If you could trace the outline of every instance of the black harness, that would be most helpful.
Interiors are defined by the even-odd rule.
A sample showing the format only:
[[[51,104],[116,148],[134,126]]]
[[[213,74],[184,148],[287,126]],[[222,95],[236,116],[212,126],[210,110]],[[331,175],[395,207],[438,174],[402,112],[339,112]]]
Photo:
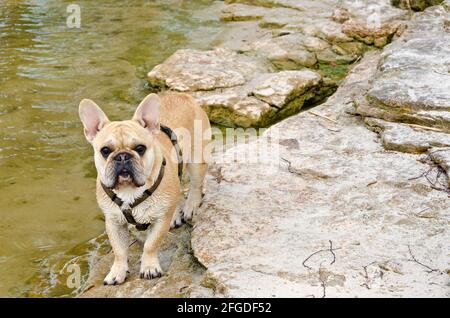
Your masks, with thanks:
[[[137,230],[142,231],[146,230],[151,223],[137,223],[132,214],[132,209],[134,208],[143,202],[153,194],[160,184],[163,178],[166,164],[166,160],[163,155],[163,160],[161,166],[158,176],[154,183],[149,189],[145,190],[142,196],[136,200],[126,208],[123,209],[122,207],[124,203],[110,188],[101,183],[102,187],[105,192],[115,204],[119,207],[122,212],[128,223],[135,225]],[[166,126],[161,124],[160,127],[161,131],[165,133],[170,139],[174,147],[177,152],[178,164],[178,176],[181,182],[183,165],[182,152],[178,142],[176,134],[170,128]]]

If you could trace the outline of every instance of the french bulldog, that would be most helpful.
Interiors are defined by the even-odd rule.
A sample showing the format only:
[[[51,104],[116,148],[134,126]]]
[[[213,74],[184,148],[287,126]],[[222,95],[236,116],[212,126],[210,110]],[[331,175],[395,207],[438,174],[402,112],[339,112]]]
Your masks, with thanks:
[[[211,128],[207,115],[191,96],[181,93],[166,93],[158,95],[150,93],[138,106],[131,120],[117,121],[110,121],[98,105],[89,99],[83,99],[79,105],[79,115],[84,128],[85,137],[94,149],[94,160],[97,171],[96,192],[97,201],[105,216],[106,231],[114,253],[114,262],[104,281],[106,285],[122,284],[126,279],[128,271],[128,253],[130,232],[136,231],[130,223],[130,218],[135,224],[148,226],[140,235],[144,244],[141,260],[140,278],[150,279],[162,276],[162,271],[157,254],[164,237],[171,227],[177,227],[190,220],[201,203],[203,192],[202,188],[210,154]],[[187,199],[183,200],[179,175],[179,169],[187,170],[190,182]],[[178,142],[174,143],[168,134],[161,131],[163,127],[168,127],[174,132]],[[177,155],[176,143],[182,155],[182,165]]]

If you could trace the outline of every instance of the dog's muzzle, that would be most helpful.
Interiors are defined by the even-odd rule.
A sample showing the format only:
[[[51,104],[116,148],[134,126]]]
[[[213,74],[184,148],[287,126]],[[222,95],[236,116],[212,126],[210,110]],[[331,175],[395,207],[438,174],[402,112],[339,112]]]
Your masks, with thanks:
[[[122,153],[117,154],[113,159],[115,163],[115,172],[116,178],[120,177],[127,178],[133,178],[133,167],[132,156],[130,153],[124,152],[120,152]]]

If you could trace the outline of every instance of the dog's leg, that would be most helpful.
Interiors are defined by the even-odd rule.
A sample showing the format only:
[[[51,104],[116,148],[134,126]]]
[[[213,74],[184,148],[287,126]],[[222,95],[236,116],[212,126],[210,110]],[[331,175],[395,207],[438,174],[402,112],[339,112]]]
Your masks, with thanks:
[[[193,215],[196,211],[200,205],[202,200],[202,193],[203,183],[207,169],[208,164],[204,163],[187,163],[187,170],[189,175],[190,183],[189,188],[188,197],[183,208],[183,220],[187,221],[191,220]]]
[[[142,278],[151,279],[157,277],[161,277],[162,271],[159,261],[157,253],[160,246],[166,233],[169,231],[172,214],[167,214],[164,216],[153,225],[149,232],[146,240],[144,244],[143,252],[141,260],[140,277]],[[175,208],[175,206],[169,208],[173,211]]]
[[[128,255],[129,233],[128,229],[126,224],[120,225],[111,220],[106,219],[106,231],[111,245],[113,250],[114,256],[114,262],[111,268],[109,273],[104,280],[104,285],[113,285],[120,284],[124,282],[126,278],[128,270]]]
[[[175,210],[175,212],[172,218],[171,224],[170,227],[171,229],[180,227],[183,223],[182,214],[184,200],[184,196],[181,192],[180,195],[179,202]]]

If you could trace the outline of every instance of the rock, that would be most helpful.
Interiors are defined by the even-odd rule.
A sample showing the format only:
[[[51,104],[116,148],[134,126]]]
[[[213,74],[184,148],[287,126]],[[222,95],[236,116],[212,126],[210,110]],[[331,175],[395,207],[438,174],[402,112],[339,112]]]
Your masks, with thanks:
[[[301,67],[313,67],[317,62],[316,56],[305,47],[304,42],[308,41],[302,34],[290,34],[288,35],[280,36],[272,38],[268,38],[263,40],[254,42],[251,46],[251,50],[253,50],[258,54],[266,57],[273,63],[276,68],[283,70],[293,70],[298,69]]]
[[[450,147],[450,135],[446,133],[424,130],[415,126],[405,124],[388,122],[379,119],[371,118],[366,118],[365,122],[371,130],[379,133],[381,137],[381,141],[385,149],[413,153],[423,153],[434,147]]]
[[[205,201],[194,218],[195,227],[175,230],[167,236],[161,252],[162,264],[167,274],[158,280],[144,281],[137,278],[140,247],[134,244],[131,254],[131,275],[125,284],[114,288],[100,286],[112,262],[112,254],[98,259],[90,275],[83,297],[125,296],[130,297],[224,297],[448,297],[448,255],[445,243],[449,240],[449,200],[448,184],[450,139],[449,88],[448,3],[414,15],[406,31],[403,25],[411,12],[393,7],[390,0],[339,1],[331,0],[226,0],[220,17],[227,24],[212,44],[220,47],[209,51],[179,50],[149,73],[149,83],[154,88],[184,91],[193,95],[207,112],[213,122],[227,126],[267,126],[299,111],[303,106],[317,103],[332,93],[349,69],[348,65],[366,54],[352,69],[337,91],[324,104],[277,123],[255,140],[236,146],[218,155],[207,176]],[[392,41],[381,54],[369,46],[381,47]]]
[[[270,128],[256,141],[227,150],[208,174],[204,202],[194,219],[195,225],[192,235],[192,248],[197,259],[207,268],[208,286],[220,294],[231,297],[345,297],[448,297],[448,277],[439,273],[449,267],[445,243],[449,239],[448,217],[450,210],[446,193],[432,189],[425,179],[409,180],[429,169],[428,164],[418,161],[419,155],[385,151],[377,140],[377,135],[367,129],[361,119],[347,113],[355,96],[363,95],[370,88],[369,79],[374,75],[379,59],[379,53],[371,52],[352,71],[336,93],[320,106],[284,120]],[[415,216],[426,207],[447,220],[432,222]],[[411,261],[410,250],[414,253],[415,258],[440,271],[428,273],[424,267]],[[261,149],[268,149],[255,164],[247,160]]]
[[[113,286],[104,286],[103,281],[113,262],[113,253],[111,252],[95,261],[85,285],[84,290],[79,297],[85,298],[100,297],[124,297],[128,298],[145,297],[188,297],[192,295],[205,297],[213,295],[213,291],[200,285],[203,278],[204,270],[193,258],[190,249],[190,228],[186,226],[179,229],[173,230],[167,235],[161,248],[159,254],[161,265],[165,273],[161,278],[149,280],[140,279],[139,274],[140,258],[142,251],[142,247],[140,243],[136,242],[132,244],[129,254],[129,263],[130,273],[128,279],[121,285]]]
[[[245,95],[246,92],[242,90],[242,86],[238,88],[218,91],[204,92],[193,92],[192,94],[207,113],[211,121],[217,124],[230,127],[236,126],[245,127],[263,125],[265,120],[269,120],[278,110],[257,98]]]
[[[429,154],[432,160],[441,165],[443,169],[448,172],[450,171],[450,148],[432,148],[429,150]]]
[[[339,23],[343,23],[348,20],[350,19],[350,14],[348,10],[344,8],[338,8],[334,10],[332,14],[332,20],[337,22]]]
[[[373,1],[369,0],[362,3],[345,2],[344,9],[348,14],[348,18],[343,21],[342,30],[345,34],[369,45],[374,45],[377,47],[382,47],[389,43],[398,30],[402,28],[404,21],[407,17],[405,11],[394,8],[390,5],[389,1]]]
[[[392,0],[393,5],[403,9],[408,9],[418,11],[422,11],[426,9],[427,7],[441,4],[444,0]]]
[[[178,91],[193,91],[200,90],[202,91],[223,88],[227,88],[242,85],[246,82],[248,76],[258,69],[258,65],[254,61],[227,49],[221,49],[217,49],[208,51],[199,51],[190,49],[178,50],[162,64],[156,66],[153,70],[148,73],[148,79],[151,86],[167,88]]]
[[[378,22],[382,24],[388,22],[399,20],[408,19],[409,14],[406,10],[402,10],[393,6],[390,0],[363,0],[359,1],[345,0],[338,4],[338,8],[342,8],[349,12],[349,15],[353,18],[367,21],[368,24],[378,23]]]
[[[229,4],[232,3],[244,3],[263,7],[274,8],[279,7],[284,8],[288,8],[298,10],[303,12],[308,11],[316,11],[321,8],[329,6],[334,1],[327,0],[318,2],[309,0],[308,1],[288,0],[225,0],[225,2]]]
[[[436,148],[438,147],[429,149],[428,154],[432,161],[434,162],[442,168],[446,173],[447,177],[448,186],[450,189],[450,178],[447,176],[450,176],[450,148]]]
[[[265,126],[278,119],[296,112],[308,101],[322,98],[328,93],[320,74],[311,70],[291,71],[285,71],[273,73],[267,72],[272,69],[259,60],[235,53],[227,49],[221,48],[209,51],[179,50],[162,64],[155,67],[148,75],[150,85],[158,87],[164,87],[175,90],[190,92],[208,114],[211,121],[228,126]]]
[[[331,34],[335,33],[335,39],[346,41],[350,40],[341,34],[341,23],[345,23],[351,20],[346,27],[351,36],[370,44],[376,43],[381,47],[396,30],[395,21],[407,19],[407,12],[396,8],[391,5],[389,0],[344,1],[337,4],[336,1],[261,1],[241,0],[239,1],[227,1],[227,3],[235,3],[224,8],[224,16],[232,16],[229,20],[241,20],[240,15],[255,17],[260,21],[260,27],[285,27],[301,29],[306,29],[304,34],[309,33],[314,29],[313,34],[318,36],[322,31],[325,35],[329,33],[328,37],[331,41]],[[251,4],[252,6],[245,5],[241,3]]]
[[[414,16],[407,29],[399,40],[386,47],[372,86],[367,95],[367,100],[362,100],[357,103],[357,111],[360,115],[380,118],[390,121],[399,121],[436,128],[446,132],[450,132],[450,34],[445,29],[444,24],[450,17],[450,13],[441,6],[429,8],[422,13]]]
[[[225,7],[222,11],[220,18],[223,21],[242,21],[257,20],[261,19],[265,15],[267,11],[263,8],[241,4],[232,4]]]
[[[252,39],[250,44],[245,47],[245,52],[255,52],[261,56],[267,57],[278,69],[297,69],[301,67],[313,67],[316,63],[341,64],[349,64],[361,56],[366,49],[364,45],[370,45],[374,44],[380,47],[388,43],[393,36],[403,24],[399,22],[409,17],[406,11],[392,7],[388,0],[380,1],[367,0],[359,3],[347,1],[337,4],[332,1],[298,1],[298,6],[309,10],[288,9],[278,1],[270,2],[239,1],[237,2],[252,4],[253,11],[258,10],[258,19],[260,28],[279,28],[270,36],[264,35],[259,39]],[[238,4],[231,4],[223,10],[230,10],[238,14],[240,8],[244,9],[246,5]],[[310,47],[306,42],[315,43]],[[266,7],[254,7],[257,5],[263,5]],[[222,45],[227,46],[229,42]]]
[[[400,27],[400,22],[394,22],[377,25],[378,24],[370,25],[366,21],[351,19],[345,22],[342,29],[345,34],[369,45],[373,44],[377,47],[382,47],[389,43],[394,35]]]
[[[274,17],[278,19],[297,19],[299,15],[299,11],[285,8],[276,8],[272,9],[268,8],[237,3],[228,5],[223,8],[220,17],[221,21],[243,21],[262,20],[269,19]],[[263,22],[264,25],[268,22]]]
[[[333,93],[346,73],[347,66],[362,56],[367,49],[367,44],[374,44],[381,47],[387,43],[398,28],[395,19],[401,19],[406,11],[392,7],[387,0],[377,1],[368,0],[361,5],[346,1],[338,4],[333,0],[320,2],[311,0],[294,1],[288,0],[269,0],[243,1],[226,1],[221,10],[221,20],[229,22],[212,43],[218,47],[212,50],[202,51],[188,49],[178,50],[162,64],[158,65],[147,74],[150,87],[162,90],[167,89],[188,92],[195,96],[208,114],[212,122],[226,126],[259,127],[269,125],[299,111],[305,103],[311,104],[316,103]],[[287,100],[285,104],[273,103],[264,96],[270,89],[260,94],[254,94],[254,83],[268,77],[268,73],[277,73],[271,79],[275,85],[286,87],[293,73],[282,73],[277,71],[299,71],[307,68],[322,75],[322,81],[314,81],[316,87],[310,89],[301,96],[297,94],[296,88],[290,85],[293,91],[276,93],[279,100]],[[373,19],[374,13],[377,18],[382,13],[380,20],[383,24],[381,29],[368,28],[355,22]],[[290,100],[287,96],[296,96],[296,100]],[[346,18],[337,17],[338,13]],[[275,96],[272,92],[269,99]]]
[[[274,73],[263,74],[255,78],[249,85],[252,89],[249,94],[269,104],[278,108],[282,108],[289,104],[290,102],[302,97],[311,89],[317,88],[321,82],[321,76],[316,72],[308,70],[304,70],[300,71],[285,71]]]

